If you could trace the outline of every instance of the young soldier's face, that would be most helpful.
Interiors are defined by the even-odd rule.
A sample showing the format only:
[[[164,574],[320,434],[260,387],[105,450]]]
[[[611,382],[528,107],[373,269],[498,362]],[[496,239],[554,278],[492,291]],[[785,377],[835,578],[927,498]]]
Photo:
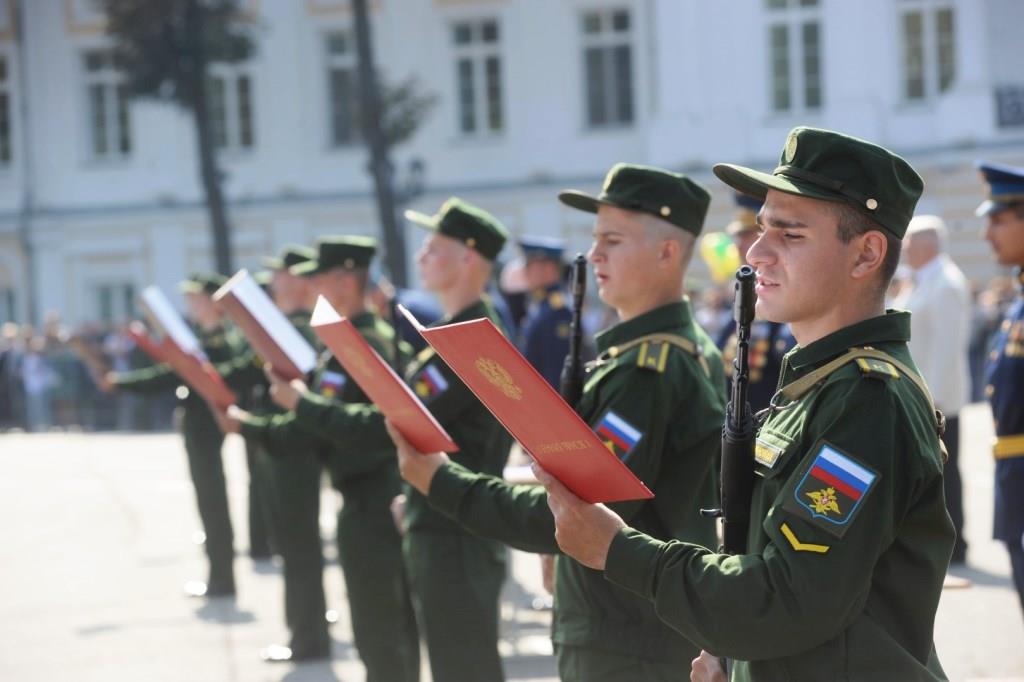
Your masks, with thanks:
[[[422,285],[429,291],[436,292],[448,290],[453,284],[457,278],[457,269],[460,265],[466,248],[461,242],[437,233],[430,233],[424,240],[416,256],[416,261]]]
[[[1024,265],[1024,216],[1024,205],[1001,210],[988,216],[988,222],[983,234],[985,239],[990,243],[997,261],[1000,265]]]
[[[837,293],[847,282],[846,276],[851,264],[850,248],[838,238],[838,220],[826,202],[769,190],[763,207],[758,215],[760,235],[747,252],[747,261],[757,270],[757,295],[756,314],[758,318],[776,322],[787,322],[795,325],[811,323],[827,317],[838,298]]]
[[[657,270],[657,250],[653,241],[648,237],[644,224],[636,213],[611,206],[600,205],[593,233],[593,242],[587,258],[592,264],[600,298],[606,304],[618,310],[631,308],[636,300],[642,300],[647,296],[651,277]]]

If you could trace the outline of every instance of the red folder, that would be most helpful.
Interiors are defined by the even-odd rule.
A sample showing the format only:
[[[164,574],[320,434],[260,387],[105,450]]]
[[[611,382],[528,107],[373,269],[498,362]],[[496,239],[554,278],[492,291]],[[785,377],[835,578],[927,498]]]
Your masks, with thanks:
[[[319,296],[311,320],[312,329],[368,397],[418,451],[428,453],[441,451],[453,452],[459,449],[449,435],[401,378],[361,335],[350,320],[339,315],[324,297]]]
[[[127,327],[127,334],[142,351],[156,363],[163,363],[167,361],[160,345],[150,337],[144,325],[138,321],[134,321]]]
[[[225,409],[238,400],[205,356],[195,335],[159,289],[150,285],[140,295],[140,303],[155,327],[162,331],[163,337],[152,357],[169,364],[176,374],[205,399],[220,409]],[[147,352],[145,345],[139,345]]]
[[[213,295],[213,299],[240,329],[256,351],[271,367],[274,373],[286,380],[302,378],[316,366],[317,353],[280,311],[244,268],[237,273]]]
[[[580,498],[592,503],[654,498],[653,493],[608,448],[590,428],[489,320],[483,319],[424,329],[406,309],[398,307],[450,367],[512,435],[542,467]]]

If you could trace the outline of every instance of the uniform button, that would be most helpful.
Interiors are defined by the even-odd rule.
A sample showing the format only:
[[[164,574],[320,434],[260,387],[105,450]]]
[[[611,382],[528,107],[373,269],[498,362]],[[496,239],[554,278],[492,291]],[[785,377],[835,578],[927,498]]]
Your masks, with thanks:
[[[990,384],[985,387],[985,393],[986,397],[992,397],[994,393],[994,386]]]
[[[995,360],[997,359],[999,354],[997,350],[992,350],[989,355],[989,356],[991,360]]]

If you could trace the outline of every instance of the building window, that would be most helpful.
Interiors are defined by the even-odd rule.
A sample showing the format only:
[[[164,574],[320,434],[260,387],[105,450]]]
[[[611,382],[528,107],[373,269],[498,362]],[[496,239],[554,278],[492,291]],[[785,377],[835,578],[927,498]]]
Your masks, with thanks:
[[[97,319],[107,324],[119,324],[136,316],[135,305],[136,294],[135,287],[132,283],[115,283],[113,284],[97,284],[96,289]]]
[[[16,303],[14,290],[12,288],[4,287],[0,289],[0,324],[8,322],[17,322],[15,315],[15,307]]]
[[[904,0],[901,7],[900,28],[902,36],[902,95],[906,101],[923,101],[948,90],[955,78],[956,71],[955,26],[953,8],[929,0]]]
[[[504,127],[499,23],[493,19],[461,21],[452,25],[452,37],[456,59],[456,77],[458,129],[462,134],[471,135],[483,132],[492,133],[500,132]]]
[[[12,151],[11,142],[12,138],[11,123],[11,94],[8,63],[6,57],[0,55],[0,165],[9,165],[12,159]]]
[[[112,50],[107,49],[87,50],[83,55],[90,137],[90,155],[97,159],[114,159],[128,156],[131,151],[131,131],[127,90],[120,62]]]
[[[211,65],[207,83],[207,100],[212,140],[216,149],[240,151],[254,147],[254,121],[252,76],[242,67],[225,65]]]
[[[769,94],[772,111],[780,113],[820,110],[823,102],[821,28],[819,0],[766,0],[768,22]]]
[[[591,127],[621,126],[631,124],[634,118],[633,89],[632,22],[630,12],[625,9],[589,11],[582,14],[583,52],[587,125]]]
[[[335,32],[327,35],[325,42],[327,57],[327,66],[330,130],[330,143],[337,147],[355,144],[362,138],[358,116],[359,108],[359,97],[357,75],[357,60],[354,39],[349,32]]]

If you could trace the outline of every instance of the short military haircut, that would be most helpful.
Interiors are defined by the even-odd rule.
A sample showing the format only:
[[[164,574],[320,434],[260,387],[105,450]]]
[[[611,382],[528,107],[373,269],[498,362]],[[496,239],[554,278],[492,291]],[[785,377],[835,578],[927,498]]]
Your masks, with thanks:
[[[840,241],[844,244],[848,244],[857,237],[872,231],[878,231],[884,236],[887,244],[886,253],[879,271],[880,280],[877,289],[879,296],[884,296],[895,273],[900,261],[902,247],[902,240],[898,238],[872,219],[858,210],[845,204],[836,202],[829,202],[833,209],[833,214],[837,219],[837,234]]]
[[[653,243],[662,240],[672,240],[679,243],[682,255],[681,265],[687,269],[693,255],[696,238],[693,234],[671,223],[656,216],[645,213],[635,213],[644,225],[645,234],[649,242]]]

